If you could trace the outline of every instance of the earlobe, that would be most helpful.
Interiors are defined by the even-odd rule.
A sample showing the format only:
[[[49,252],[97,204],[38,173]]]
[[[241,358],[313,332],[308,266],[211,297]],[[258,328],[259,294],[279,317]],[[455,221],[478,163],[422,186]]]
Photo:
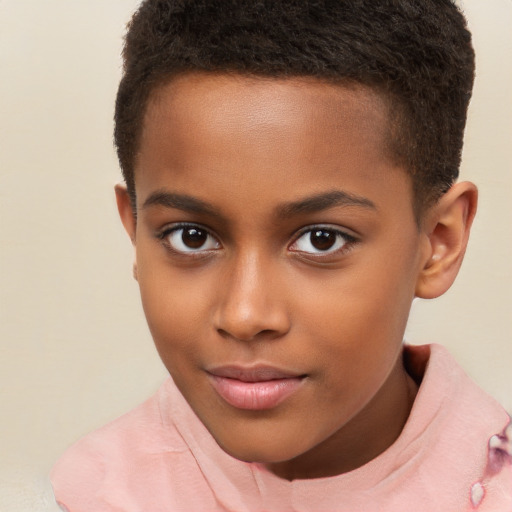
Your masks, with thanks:
[[[416,286],[416,296],[422,298],[435,298],[446,292],[455,280],[464,256],[468,241],[472,222],[476,212],[478,192],[475,185],[469,182],[463,182],[453,185],[431,209],[427,214],[423,229],[428,242]]]
[[[117,184],[115,187],[116,200],[119,214],[123,225],[133,244],[135,245],[136,231],[136,220],[129,194],[125,185]]]

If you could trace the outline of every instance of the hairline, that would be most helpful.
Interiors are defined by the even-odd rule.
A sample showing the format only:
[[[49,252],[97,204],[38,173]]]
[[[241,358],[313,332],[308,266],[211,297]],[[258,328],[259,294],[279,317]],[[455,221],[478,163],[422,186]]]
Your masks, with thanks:
[[[390,90],[380,83],[371,84],[351,77],[318,75],[299,73],[260,73],[252,71],[245,72],[234,69],[203,69],[198,67],[165,72],[157,72],[147,78],[147,85],[144,89],[144,95],[139,114],[140,121],[135,133],[134,152],[131,160],[133,188],[129,185],[128,190],[134,213],[136,214],[136,201],[135,178],[138,156],[147,113],[150,104],[155,98],[159,91],[170,85],[174,81],[182,77],[197,75],[227,77],[268,81],[304,80],[304,83],[313,82],[351,89],[365,90],[374,94],[382,101],[385,111],[387,127],[384,138],[385,152],[392,162],[400,166],[411,180],[412,209],[416,224],[420,227],[424,214],[440,197],[426,194],[417,190],[414,172],[398,154],[397,139],[400,135],[401,130],[398,125],[407,117],[403,111],[404,105],[397,94]]]

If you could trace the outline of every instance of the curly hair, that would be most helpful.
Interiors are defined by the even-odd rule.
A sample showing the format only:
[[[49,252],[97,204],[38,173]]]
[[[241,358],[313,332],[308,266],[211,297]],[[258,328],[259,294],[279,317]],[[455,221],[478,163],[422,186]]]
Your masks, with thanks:
[[[154,89],[179,74],[194,71],[236,73],[255,76],[282,78],[306,76],[336,84],[357,83],[372,87],[390,101],[389,141],[391,153],[412,177],[416,212],[421,211],[448,190],[458,176],[467,111],[474,79],[474,52],[464,16],[452,0],[144,0],[128,25],[123,53],[124,69],[116,100],[114,137],[122,172],[135,206],[135,162],[148,98]]]

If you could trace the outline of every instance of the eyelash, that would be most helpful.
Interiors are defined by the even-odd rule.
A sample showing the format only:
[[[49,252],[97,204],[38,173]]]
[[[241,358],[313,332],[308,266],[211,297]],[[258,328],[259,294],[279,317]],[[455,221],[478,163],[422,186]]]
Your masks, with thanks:
[[[289,249],[299,254],[304,257],[319,260],[328,258],[337,255],[342,255],[349,251],[358,241],[358,240],[355,236],[351,235],[340,229],[331,225],[320,224],[316,225],[308,226],[300,230],[293,242],[289,245]],[[330,246],[326,251],[312,252],[290,249],[294,245],[303,237],[309,233],[310,237],[315,231],[319,232],[321,231],[334,234],[335,236],[334,244],[339,242],[339,238],[342,238],[344,242],[340,247],[334,250],[330,250]]]
[[[325,259],[337,255],[341,255],[349,251],[358,240],[357,238],[331,225],[320,224],[318,225],[312,225],[302,228],[295,237],[292,243],[287,246],[289,251],[299,254],[303,257],[318,260]],[[217,236],[213,235],[211,231],[200,224],[192,223],[178,223],[171,226],[166,226],[156,234],[157,237],[167,249],[174,254],[190,258],[204,257],[221,248],[221,244]],[[170,235],[175,234],[188,228],[204,232],[207,236],[216,241],[217,247],[195,250],[191,247],[190,250],[181,250],[174,248],[168,239]],[[299,242],[304,236],[315,231],[319,232],[330,233],[335,235],[334,245],[339,242],[339,238],[342,238],[344,242],[340,247],[332,251],[330,246],[324,251],[314,252],[297,249],[293,249],[293,246]]]
[[[209,229],[199,224],[193,223],[178,223],[171,226],[167,226],[157,233],[157,238],[161,240],[163,245],[171,252],[174,254],[191,258],[203,257],[218,249],[218,247],[194,251],[193,249],[189,251],[185,250],[179,250],[173,247],[171,243],[169,242],[168,237],[181,231],[187,229],[195,229],[204,233],[209,237],[214,239],[220,247],[220,243],[217,237],[213,235]]]

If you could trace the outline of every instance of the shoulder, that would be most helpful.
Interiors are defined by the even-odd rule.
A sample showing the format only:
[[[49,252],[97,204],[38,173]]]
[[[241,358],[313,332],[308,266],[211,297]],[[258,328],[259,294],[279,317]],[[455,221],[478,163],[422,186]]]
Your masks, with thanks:
[[[492,435],[506,426],[509,420],[509,416],[501,405],[470,378],[454,359],[447,349],[440,345],[433,344],[429,346],[431,353],[427,369],[425,391],[431,395],[437,393],[442,408],[446,409],[450,421],[461,427],[466,426],[468,432],[479,432],[486,435]]]
[[[407,347],[404,355],[406,367],[414,376],[422,378],[416,402],[411,413],[418,429],[427,435],[420,436],[428,448],[421,471],[426,481],[438,482],[438,488],[446,490],[440,494],[454,496],[459,503],[464,502],[478,510],[512,510],[512,429],[509,416],[500,404],[477,385],[463,370],[445,348],[438,344],[419,347]]]
[[[150,486],[140,484],[148,479],[167,478],[168,467],[175,463],[178,467],[182,462],[182,455],[187,453],[187,447],[176,430],[163,425],[160,407],[161,396],[165,385],[156,394],[133,410],[101,428],[87,435],[70,447],[58,461],[52,470],[50,476],[57,502],[72,511],[130,510],[121,503],[129,493],[125,488],[129,487],[134,494],[144,494],[150,492]],[[117,504],[118,508],[104,508],[107,501]],[[105,496],[108,488],[109,496]]]
[[[501,430],[508,420],[508,415],[499,403],[476,384],[462,369],[445,347],[436,344],[418,346],[406,345],[404,349],[404,363],[409,374],[420,384],[418,397],[423,409],[434,410],[440,414],[443,419],[457,423],[461,426],[465,424],[475,427],[482,425],[492,429],[497,427]]]
[[[458,364],[448,350],[440,345],[433,344],[428,346],[414,347],[407,347],[406,363],[415,367],[416,375],[423,374],[416,402],[419,407],[413,407],[412,413],[429,420],[430,426],[436,434],[436,438],[447,443],[454,444],[451,452],[460,457],[463,453],[470,454],[480,458],[487,455],[489,438],[505,429],[510,419],[503,407],[472,380]],[[423,373],[421,367],[423,363],[424,367]]]

